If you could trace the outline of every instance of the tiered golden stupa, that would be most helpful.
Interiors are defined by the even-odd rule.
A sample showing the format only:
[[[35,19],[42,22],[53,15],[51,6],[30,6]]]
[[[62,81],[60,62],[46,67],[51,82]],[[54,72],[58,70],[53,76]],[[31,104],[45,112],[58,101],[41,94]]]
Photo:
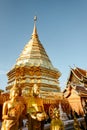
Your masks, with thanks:
[[[34,27],[33,32],[31,38],[27,44],[25,46],[22,52],[16,62],[16,63],[12,69],[7,73],[8,79],[8,86],[6,88],[8,91],[11,88],[14,83],[15,79],[17,79],[19,83],[22,90],[26,88],[29,88],[30,91],[34,83],[38,84],[38,85],[40,88],[41,97],[46,98],[50,98],[50,100],[52,96],[55,96],[55,93],[60,92],[59,82],[58,79],[61,75],[61,73],[55,68],[53,66],[44,48],[39,39],[36,27],[36,16],[34,19]]]

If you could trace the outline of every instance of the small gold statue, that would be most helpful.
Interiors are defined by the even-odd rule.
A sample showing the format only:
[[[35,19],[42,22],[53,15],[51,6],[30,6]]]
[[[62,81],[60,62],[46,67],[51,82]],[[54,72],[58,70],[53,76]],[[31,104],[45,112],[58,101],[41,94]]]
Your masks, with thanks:
[[[29,122],[28,126],[29,124],[28,129],[31,130],[44,130],[44,123],[43,123],[47,116],[44,110],[43,101],[39,96],[40,91],[39,90],[39,86],[38,88],[37,84],[34,84],[33,88],[32,89],[32,97],[30,97],[28,104],[27,113],[29,113],[29,114],[28,118]]]
[[[53,115],[53,119],[51,121],[50,130],[64,130],[64,125],[61,119],[60,118],[60,114],[58,109],[56,108],[54,108]]]
[[[19,124],[19,119],[24,109],[24,106],[21,101],[18,100],[18,97],[20,93],[20,90],[19,90],[17,85],[16,82],[10,91],[10,100],[9,100],[5,102],[4,101],[3,108],[2,116],[3,122],[2,123],[1,130],[18,130]]]
[[[77,130],[81,130],[79,123],[75,115],[74,116],[74,129]]]

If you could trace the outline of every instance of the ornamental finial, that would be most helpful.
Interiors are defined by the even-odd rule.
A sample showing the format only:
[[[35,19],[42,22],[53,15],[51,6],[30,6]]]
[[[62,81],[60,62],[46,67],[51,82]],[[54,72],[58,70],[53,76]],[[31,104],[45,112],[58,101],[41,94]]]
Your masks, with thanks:
[[[32,35],[32,38],[36,38],[34,37],[38,38],[38,36],[36,26],[37,16],[34,16],[34,27]]]
[[[37,16],[34,16],[34,22],[38,21],[37,20]]]

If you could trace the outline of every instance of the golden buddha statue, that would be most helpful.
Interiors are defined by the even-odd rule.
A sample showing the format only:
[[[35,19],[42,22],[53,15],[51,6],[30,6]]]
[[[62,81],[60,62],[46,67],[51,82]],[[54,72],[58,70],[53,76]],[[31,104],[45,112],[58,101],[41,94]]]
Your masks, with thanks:
[[[43,101],[39,96],[40,91],[39,90],[39,86],[38,88],[37,84],[34,84],[33,88],[32,89],[32,96],[29,100],[27,108],[27,113],[30,115],[28,116],[29,124],[28,129],[31,130],[44,130],[44,123],[43,123],[47,116],[44,110]]]
[[[19,101],[18,97],[20,93],[20,90],[18,88],[16,82],[10,91],[10,100],[9,100],[5,102],[4,101],[3,108],[2,116],[3,122],[2,123],[1,130],[18,130],[19,124],[19,119],[24,109],[24,106],[21,101]]]
[[[53,115],[53,119],[51,121],[50,130],[64,130],[64,125],[61,119],[60,118],[59,110],[56,108],[54,108]]]
[[[74,116],[74,129],[77,130],[81,130],[80,125],[75,115]]]

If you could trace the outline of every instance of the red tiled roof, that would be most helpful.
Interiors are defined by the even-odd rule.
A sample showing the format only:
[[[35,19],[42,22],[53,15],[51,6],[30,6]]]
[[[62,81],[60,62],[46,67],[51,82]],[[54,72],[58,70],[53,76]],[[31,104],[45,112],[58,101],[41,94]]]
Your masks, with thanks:
[[[84,70],[80,68],[76,67],[76,68],[79,73],[87,78],[86,76],[87,70]]]
[[[71,70],[72,72],[75,76],[76,77],[80,79],[81,81],[82,79],[82,75],[76,70],[78,69],[73,69]]]
[[[76,76],[74,77],[77,77],[80,81],[87,82],[86,71],[87,70],[83,70],[77,67],[75,69],[71,69],[72,73]]]

